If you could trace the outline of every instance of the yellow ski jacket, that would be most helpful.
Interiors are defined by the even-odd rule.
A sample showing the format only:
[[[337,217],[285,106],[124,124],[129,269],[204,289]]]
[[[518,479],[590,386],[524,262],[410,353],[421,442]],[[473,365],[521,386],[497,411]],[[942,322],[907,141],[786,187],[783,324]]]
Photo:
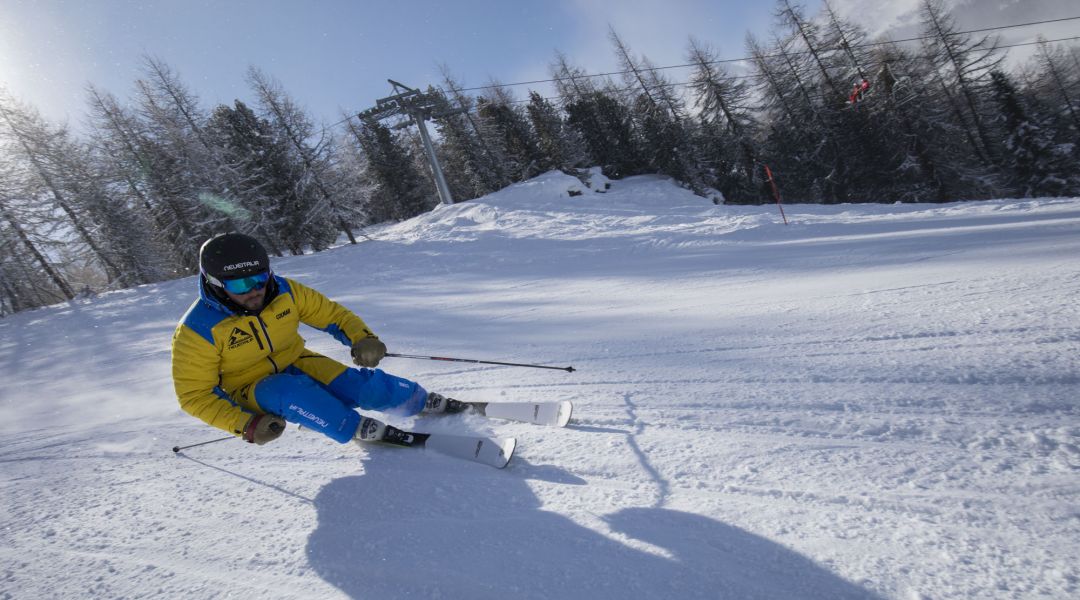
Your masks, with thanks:
[[[252,415],[264,413],[253,400],[253,386],[267,376],[283,371],[303,355],[322,358],[318,361],[304,361],[317,366],[303,370],[322,383],[328,383],[344,371],[346,366],[306,350],[298,330],[300,322],[329,333],[349,347],[356,340],[373,334],[361,318],[317,291],[288,278],[273,276],[267,291],[269,300],[259,314],[244,314],[231,308],[210,293],[200,276],[200,298],[193,303],[176,328],[172,342],[172,373],[176,394],[183,410],[213,426],[239,436]]]

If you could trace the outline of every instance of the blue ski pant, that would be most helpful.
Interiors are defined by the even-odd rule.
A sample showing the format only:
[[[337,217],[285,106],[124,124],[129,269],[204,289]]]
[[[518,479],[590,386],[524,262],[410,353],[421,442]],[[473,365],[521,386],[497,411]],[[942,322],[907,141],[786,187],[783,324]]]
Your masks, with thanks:
[[[386,373],[379,369],[359,369],[349,368],[327,383],[322,383],[295,366],[289,366],[284,371],[264,378],[254,385],[254,400],[264,412],[282,417],[286,420],[320,432],[341,444],[352,440],[361,418],[356,409],[377,411],[402,416],[416,415],[424,409],[427,393],[418,383]]]

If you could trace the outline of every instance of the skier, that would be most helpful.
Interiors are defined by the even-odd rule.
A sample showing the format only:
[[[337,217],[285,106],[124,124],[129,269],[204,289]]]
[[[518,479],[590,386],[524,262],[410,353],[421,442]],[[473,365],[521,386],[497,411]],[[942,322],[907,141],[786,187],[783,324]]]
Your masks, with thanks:
[[[452,400],[434,393],[429,395],[418,383],[375,369],[386,352],[386,346],[357,315],[313,289],[273,273],[266,250],[255,238],[232,232],[208,239],[200,249],[199,298],[193,303],[175,330],[172,343],[172,375],[181,409],[210,424],[260,446],[281,436],[287,420],[320,432],[340,443],[383,439],[384,423],[361,415],[355,409],[379,411],[402,416],[412,416],[427,408],[429,412],[442,412]],[[301,322],[326,332],[349,347],[357,370],[306,348],[298,329]]]
[[[869,81],[864,76],[860,82],[854,82],[852,91],[849,96],[849,103],[854,104],[862,100],[864,93],[869,89],[870,85]]]

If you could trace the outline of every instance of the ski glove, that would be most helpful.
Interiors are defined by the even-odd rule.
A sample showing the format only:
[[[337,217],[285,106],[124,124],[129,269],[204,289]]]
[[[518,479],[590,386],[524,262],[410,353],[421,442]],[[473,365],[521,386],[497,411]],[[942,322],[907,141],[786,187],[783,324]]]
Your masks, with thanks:
[[[248,422],[244,429],[243,438],[247,442],[262,445],[278,438],[284,432],[286,423],[282,418],[274,415],[262,414],[264,415],[254,415]]]
[[[365,367],[372,368],[377,366],[386,353],[386,345],[375,336],[371,335],[356,341],[352,346],[351,353],[355,364]]]

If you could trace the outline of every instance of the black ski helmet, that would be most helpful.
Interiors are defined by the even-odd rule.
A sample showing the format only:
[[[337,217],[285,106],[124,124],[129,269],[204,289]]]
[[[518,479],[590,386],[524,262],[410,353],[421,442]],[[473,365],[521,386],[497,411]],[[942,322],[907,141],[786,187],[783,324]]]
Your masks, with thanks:
[[[237,233],[226,233],[214,237],[208,240],[201,246],[199,256],[200,271],[213,286],[222,287],[222,280],[244,277],[270,271],[270,266],[268,253],[259,241],[248,235]]]

